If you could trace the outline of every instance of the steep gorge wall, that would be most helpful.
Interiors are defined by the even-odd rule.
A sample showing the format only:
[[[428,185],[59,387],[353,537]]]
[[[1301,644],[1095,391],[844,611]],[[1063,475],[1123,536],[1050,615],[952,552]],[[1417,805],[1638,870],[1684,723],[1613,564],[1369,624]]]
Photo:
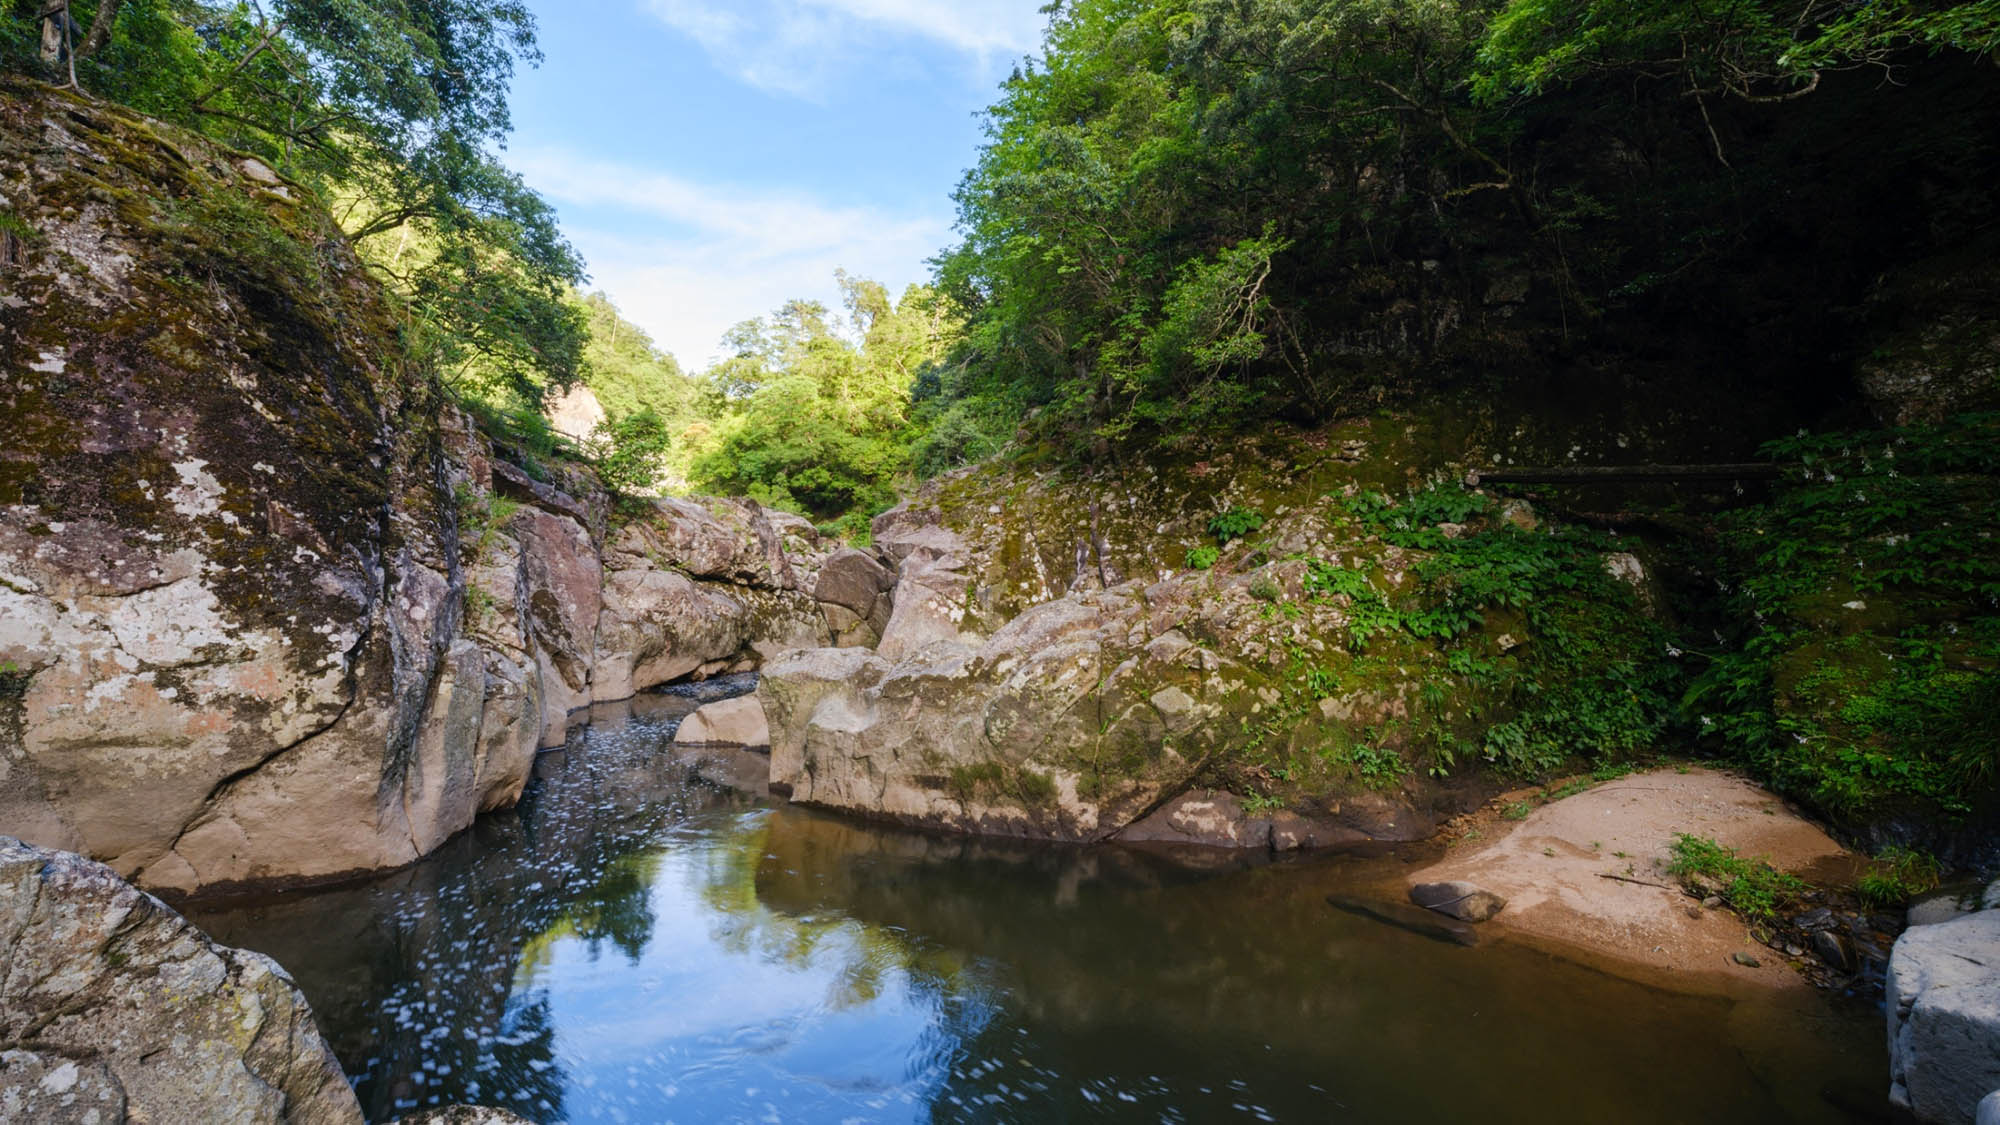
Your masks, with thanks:
[[[669,501],[618,519],[586,473],[552,486],[505,463],[397,348],[397,314],[324,215],[266,167],[114,108],[21,85],[0,98],[0,500],[0,831],[99,858],[145,886],[181,891],[253,881],[324,877],[399,865],[424,855],[483,811],[517,800],[537,747],[562,742],[571,710],[679,677],[755,664],[764,652],[819,640],[825,626],[789,567],[782,537],[754,503]]]

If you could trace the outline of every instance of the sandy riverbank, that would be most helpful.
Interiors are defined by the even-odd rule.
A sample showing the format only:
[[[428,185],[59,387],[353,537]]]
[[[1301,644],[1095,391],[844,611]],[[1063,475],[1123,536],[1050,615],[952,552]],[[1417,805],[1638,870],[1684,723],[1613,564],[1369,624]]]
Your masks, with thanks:
[[[1508,820],[1503,810],[1532,798],[1534,791],[1505,795],[1470,820],[1443,859],[1408,876],[1407,883],[1467,881],[1508,899],[1506,909],[1480,927],[1480,935],[1521,941],[1680,990],[1734,992],[1746,986],[1773,988],[1806,987],[1804,979],[1779,955],[1755,942],[1744,921],[1725,908],[1705,908],[1686,895],[1666,869],[1677,832],[1707,837],[1811,881],[1840,882],[1850,878],[1858,859],[1776,795],[1738,776],[1706,769],[1681,767],[1623,777],[1533,809],[1524,819]],[[1739,953],[1759,962],[1754,967],[1736,960]]]

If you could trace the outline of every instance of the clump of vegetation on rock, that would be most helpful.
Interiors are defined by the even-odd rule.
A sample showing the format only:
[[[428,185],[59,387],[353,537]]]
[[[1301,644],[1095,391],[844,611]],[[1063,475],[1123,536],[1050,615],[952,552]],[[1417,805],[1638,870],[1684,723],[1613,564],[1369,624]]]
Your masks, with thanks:
[[[1675,677],[1665,630],[1640,610],[1634,591],[1609,573],[1604,558],[1618,547],[1599,533],[1572,527],[1530,532],[1503,520],[1475,530],[1462,524],[1491,512],[1491,499],[1450,486],[1433,485],[1397,501],[1366,491],[1341,505],[1347,520],[1365,534],[1408,554],[1405,574],[1415,578],[1389,593],[1373,562],[1352,566],[1314,560],[1305,581],[1309,595],[1344,600],[1356,662],[1395,661],[1413,644],[1427,651],[1431,667],[1425,681],[1433,704],[1416,724],[1443,768],[1473,754],[1522,776],[1547,774],[1578,754],[1614,758],[1650,749],[1673,714]],[[1518,620],[1520,635],[1489,627],[1503,620]],[[1395,652],[1371,652],[1393,641]]]

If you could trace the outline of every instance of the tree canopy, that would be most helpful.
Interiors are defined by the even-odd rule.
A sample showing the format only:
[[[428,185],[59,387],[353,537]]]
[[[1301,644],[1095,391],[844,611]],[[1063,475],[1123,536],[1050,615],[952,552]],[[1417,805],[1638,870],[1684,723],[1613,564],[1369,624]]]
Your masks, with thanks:
[[[1967,180],[1992,149],[1920,105],[1977,106],[1979,94],[1928,80],[1991,60],[2000,32],[2000,1],[1857,3],[1835,0],[1668,3],[1650,0],[1073,0],[1054,6],[1042,56],[1017,70],[987,114],[987,141],[956,195],[962,240],[939,259],[938,285],[966,317],[966,338],[916,396],[932,426],[926,468],[988,451],[1021,420],[1098,435],[1181,433],[1276,415],[1318,420],[1375,400],[1396,380],[1493,371],[1506,357],[1463,325],[1502,273],[1531,278],[1553,305],[1535,312],[1561,334],[1541,360],[1631,313],[1677,301],[1689,316],[1756,317],[1765,300],[1725,301],[1723,289],[1763,270],[1741,255],[1781,240],[1836,240],[1854,205],[1932,179]],[[1848,276],[1841,249],[1829,254],[1822,279],[1792,277],[1797,309],[1827,303],[1810,285]],[[1830,200],[1815,180],[1841,184],[1845,197]],[[1877,236],[1863,227],[1849,241],[1864,248]],[[1878,112],[1902,97],[1901,117]]]
[[[837,315],[818,302],[793,299],[769,316],[738,324],[727,337],[731,353],[705,374],[712,395],[689,473],[697,484],[718,491],[745,494],[860,533],[869,516],[894,502],[894,481],[908,469],[916,428],[911,421],[910,388],[955,338],[956,324],[933,290],[913,286],[893,303],[880,283],[843,274],[838,277],[846,308]]]
[[[366,256],[408,299],[440,368],[470,374],[530,401],[579,377],[585,338],[584,316],[568,297],[583,275],[583,262],[561,234],[550,206],[493,158],[510,127],[506,92],[516,62],[537,63],[533,16],[519,0],[250,0],[5,0],[0,58],[9,69],[37,72],[199,131],[262,158],[279,172],[322,193]]]

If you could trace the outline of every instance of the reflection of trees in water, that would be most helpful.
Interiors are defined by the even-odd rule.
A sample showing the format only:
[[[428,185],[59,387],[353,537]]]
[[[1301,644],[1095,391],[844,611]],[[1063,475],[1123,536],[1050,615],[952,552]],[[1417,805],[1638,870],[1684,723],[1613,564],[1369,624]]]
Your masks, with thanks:
[[[659,875],[660,857],[655,851],[620,855],[610,861],[596,882],[579,890],[565,906],[560,917],[527,942],[519,958],[515,984],[518,991],[534,988],[538,974],[549,965],[557,944],[566,938],[581,941],[593,963],[600,957],[604,943],[608,943],[636,965],[651,937],[655,921],[649,888]]]
[[[190,916],[220,941],[269,953],[291,971],[312,1004],[321,1029],[352,1079],[370,1120],[389,1120],[418,1105],[458,1101],[502,1105],[536,1121],[561,1120],[564,1077],[556,1057],[547,995],[534,991],[534,973],[562,937],[576,937],[596,957],[605,943],[635,962],[651,937],[654,923],[648,890],[660,867],[650,849],[693,810],[745,800],[692,781],[691,764],[660,750],[668,729],[655,722],[604,722],[600,716],[576,750],[543,755],[527,795],[516,810],[487,816],[424,861],[369,883],[235,907],[190,910]]]
[[[434,1100],[492,1103],[544,1122],[564,1117],[567,1079],[555,1056],[554,1002],[540,975],[564,940],[639,962],[654,933],[653,890],[664,871],[685,871],[692,894],[660,893],[703,911],[717,947],[825,983],[824,1007],[849,1012],[882,1003],[907,1006],[911,1022],[854,1020],[844,1026],[890,1027],[908,1051],[875,1078],[924,1095],[933,1121],[1104,1118],[1162,1120],[1240,1117],[1259,1105],[1281,1119],[1445,1120],[1474,1102],[1497,1118],[1542,1105],[1534,1091],[1558,1088],[1581,1115],[1630,1120],[1689,1115],[1675,1074],[1699,1070],[1712,1121],[1813,1120],[1777,1110],[1718,1031],[1721,1007],[1553,967],[1537,954],[1440,946],[1334,911],[1323,903],[1328,865],[1210,877],[1136,850],[1055,848],[887,831],[789,808],[710,818],[693,831],[680,826],[695,809],[749,803],[690,782],[688,768],[663,751],[658,726],[593,727],[580,752],[545,756],[522,809],[485,819],[431,860],[363,886],[285,897],[239,910],[190,912],[220,940],[266,951],[293,970],[375,1121]],[[804,1043],[817,1066],[846,1044]],[[692,986],[724,992],[741,985],[724,977]]]
[[[836,905],[800,913],[771,908],[759,894],[760,873],[768,864],[774,824],[790,825],[797,813],[751,816],[711,832],[696,875],[699,898],[713,910],[710,937],[728,951],[799,969],[816,967],[834,976],[824,1003],[832,1010],[867,1006],[883,996],[891,978],[900,977],[913,998],[942,1010],[942,998],[962,993],[983,994],[984,984],[967,978],[968,964],[956,951],[910,940],[908,936],[857,921]]]
[[[1247,1119],[1262,1111],[1279,1120],[1457,1120],[1471,1103],[1495,1120],[1541,1120],[1548,1090],[1559,1089],[1579,1120],[1746,1122],[1839,1120],[1816,1095],[1829,1070],[1811,1056],[1847,1057],[1865,1075],[1866,1040],[1824,1045],[1795,1032],[1788,1059],[1746,1070],[1742,1045],[1718,1033],[1728,1006],[1721,1001],[1669,995],[1501,944],[1472,950],[1435,942],[1332,909],[1324,896],[1408,870],[1393,856],[1373,861],[1316,860],[1236,871],[1197,872],[1149,852],[1116,848],[1075,849],[886,832],[831,818],[793,812],[773,816],[756,879],[759,899],[772,912],[811,917],[834,911],[913,950],[952,949],[976,957],[997,1001],[954,1042],[923,1045],[938,1076],[930,1104],[931,1121]],[[1706,1086],[1691,1099],[1682,1077],[1702,1072]],[[949,1025],[956,985],[941,1000],[939,1025]],[[1658,1067],[1670,1055],[1688,1069]]]

